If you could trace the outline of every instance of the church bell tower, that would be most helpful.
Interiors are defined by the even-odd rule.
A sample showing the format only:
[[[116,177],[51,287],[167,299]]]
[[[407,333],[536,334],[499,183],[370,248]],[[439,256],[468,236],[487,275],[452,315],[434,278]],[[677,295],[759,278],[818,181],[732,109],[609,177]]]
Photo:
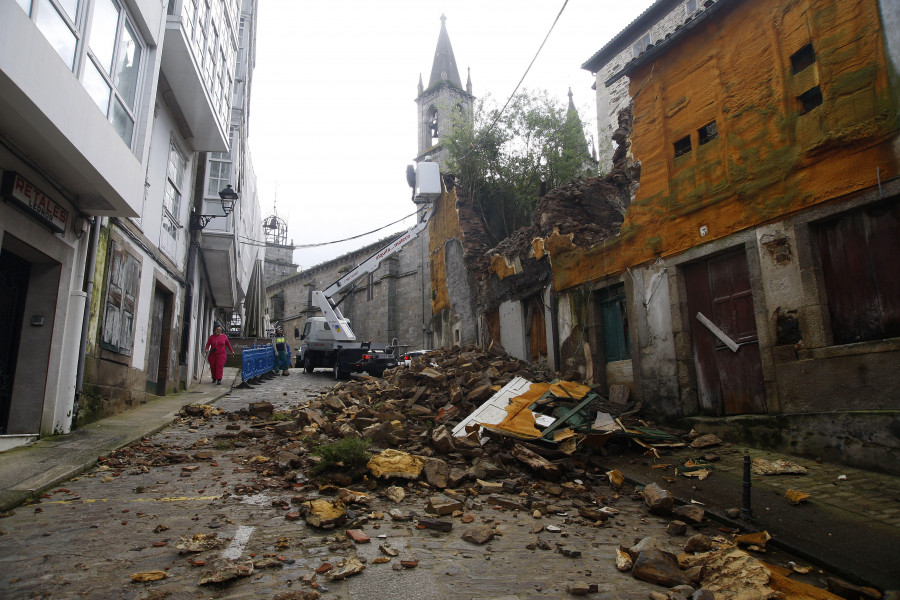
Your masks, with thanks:
[[[416,163],[429,157],[443,167],[449,152],[443,147],[440,140],[451,132],[455,119],[465,118],[471,121],[474,117],[472,86],[469,72],[466,85],[463,89],[446,26],[446,17],[442,14],[440,31],[428,85],[425,87],[420,73],[416,101],[418,108],[418,139]]]

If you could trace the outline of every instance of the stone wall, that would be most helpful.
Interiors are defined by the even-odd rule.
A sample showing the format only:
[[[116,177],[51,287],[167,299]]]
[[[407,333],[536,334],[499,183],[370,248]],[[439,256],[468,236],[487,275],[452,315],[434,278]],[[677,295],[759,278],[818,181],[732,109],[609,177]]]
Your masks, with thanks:
[[[430,348],[425,312],[430,320],[430,290],[427,257],[427,236],[420,235],[392,257],[384,261],[370,277],[363,277],[338,307],[349,320],[357,339],[387,344],[396,338],[399,344],[410,349]],[[292,348],[299,347],[299,334],[307,317],[323,315],[312,302],[312,291],[324,289],[400,235],[399,233],[271,284],[266,289],[271,321],[284,326],[285,335]]]
[[[632,31],[623,32],[621,40],[616,40],[616,47],[620,49],[595,73],[596,77],[595,87],[596,91],[599,173],[607,173],[612,169],[615,146],[612,141],[613,132],[618,128],[618,114],[630,105],[631,97],[629,91],[630,81],[628,77],[622,77],[608,87],[604,84],[626,64],[636,57],[633,44],[649,33],[651,44],[657,44],[682,26],[688,18],[696,15],[696,11],[690,11],[686,1],[674,5],[671,10],[657,21],[649,24],[645,27],[638,27]],[[695,4],[702,6],[702,1],[698,0]]]

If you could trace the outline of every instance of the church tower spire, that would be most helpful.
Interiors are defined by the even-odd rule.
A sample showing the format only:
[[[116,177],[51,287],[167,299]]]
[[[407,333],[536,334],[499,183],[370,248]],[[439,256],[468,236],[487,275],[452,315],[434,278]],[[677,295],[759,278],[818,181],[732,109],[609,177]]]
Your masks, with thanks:
[[[446,26],[446,15],[441,15],[441,26],[427,87],[423,89],[421,74],[417,88],[418,122],[418,141],[416,163],[429,156],[442,166],[447,157],[447,151],[442,148],[440,138],[451,131],[454,119],[461,118],[473,119],[473,111],[474,97],[471,93],[471,74],[469,70],[466,87],[463,86]]]
[[[574,103],[572,89],[568,89],[568,104],[566,117],[563,127],[566,133],[563,152],[574,159],[581,161],[581,176],[588,176],[596,174],[597,163],[592,146],[585,136],[583,125]]]

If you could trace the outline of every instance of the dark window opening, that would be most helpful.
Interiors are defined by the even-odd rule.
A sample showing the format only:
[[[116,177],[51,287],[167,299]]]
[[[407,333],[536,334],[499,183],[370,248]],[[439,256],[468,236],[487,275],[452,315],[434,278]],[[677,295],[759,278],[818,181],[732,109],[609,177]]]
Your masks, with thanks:
[[[713,121],[701,127],[698,131],[699,145],[703,145],[716,139],[718,134],[716,121]]]
[[[686,136],[674,142],[674,154],[675,158],[685,155],[690,153],[692,149],[690,136]]]
[[[790,56],[793,74],[799,73],[808,67],[815,63],[815,55],[811,44],[808,44]]]
[[[822,104],[823,98],[821,90],[819,86],[817,86],[805,92],[798,97],[801,108],[801,114],[805,114]]]
[[[900,201],[896,200],[845,214],[815,226],[816,239],[820,256],[834,343],[842,344],[900,337],[900,263],[895,259],[900,253],[900,239],[896,234],[900,225]]]

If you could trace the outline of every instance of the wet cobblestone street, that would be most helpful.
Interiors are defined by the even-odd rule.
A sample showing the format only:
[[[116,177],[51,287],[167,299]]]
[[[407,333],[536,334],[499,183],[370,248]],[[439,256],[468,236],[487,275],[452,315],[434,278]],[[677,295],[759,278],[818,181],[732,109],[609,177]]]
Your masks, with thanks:
[[[255,436],[263,434],[250,420],[235,420],[227,415],[264,400],[275,405],[275,414],[303,405],[335,384],[329,372],[306,374],[294,369],[290,376],[271,379],[250,390],[234,390],[213,406],[223,412],[209,417],[183,417],[161,432],[125,449],[126,463],[110,460],[47,493],[39,503],[21,506],[0,521],[0,598],[112,599],[275,598],[288,592],[313,592],[309,583],[322,563],[339,564],[354,555],[367,564],[363,573],[338,582],[319,574],[314,579],[322,598],[491,599],[569,598],[568,586],[581,583],[598,585],[591,598],[613,599],[648,598],[651,590],[664,590],[615,569],[615,548],[647,536],[657,536],[676,553],[687,538],[666,536],[666,519],[649,516],[643,504],[626,494],[619,497],[598,477],[591,490],[620,512],[600,527],[575,518],[578,510],[566,496],[565,481],[536,490],[550,498],[555,509],[537,518],[530,511],[501,509],[481,496],[468,498],[464,512],[473,521],[468,525],[458,516],[440,518],[454,522],[451,532],[417,528],[415,521],[395,521],[387,514],[394,508],[424,518],[427,499],[439,492],[423,482],[394,481],[406,490],[406,499],[397,504],[384,496],[385,483],[372,492],[371,504],[351,507],[353,524],[371,538],[371,543],[356,544],[347,538],[344,527],[323,531],[291,518],[299,492],[307,498],[318,493],[300,473],[292,489],[281,475],[251,466],[268,459],[259,455]],[[219,584],[197,585],[201,576],[221,556],[254,560],[254,574]],[[215,533],[222,542],[218,547],[197,553],[180,552],[176,547],[182,537]],[[483,546],[460,539],[464,530],[475,525],[488,525],[499,534]],[[131,574],[163,571],[165,578],[147,583],[133,582]],[[398,557],[380,563],[381,544],[398,550]],[[400,561],[417,561],[415,568],[401,568]],[[514,502],[519,494],[496,494]],[[715,527],[707,525],[704,531],[713,536]],[[567,556],[558,549],[570,549],[575,556]],[[547,531],[548,524],[558,526],[558,532]]]

